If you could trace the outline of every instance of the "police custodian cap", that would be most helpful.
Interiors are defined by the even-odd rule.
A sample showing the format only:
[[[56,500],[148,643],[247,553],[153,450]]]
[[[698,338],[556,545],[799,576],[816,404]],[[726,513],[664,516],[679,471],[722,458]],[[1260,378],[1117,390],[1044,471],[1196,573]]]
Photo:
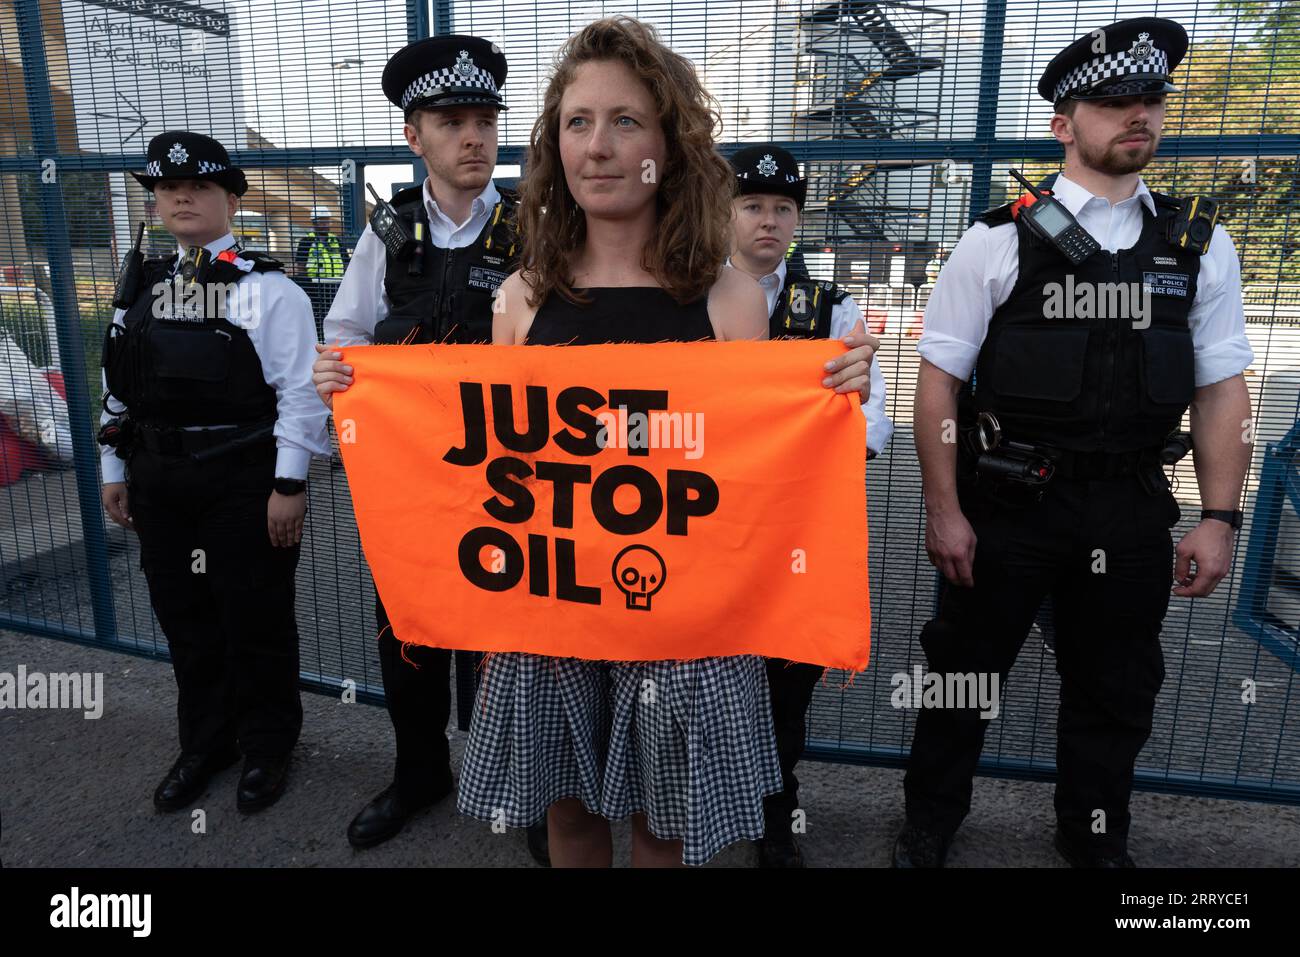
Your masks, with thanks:
[[[500,92],[507,75],[507,60],[496,44],[477,37],[461,35],[448,35],[427,38],[409,44],[392,56],[382,74],[382,89],[388,99],[405,112],[417,108],[425,109],[456,106],[486,105],[505,111]]]
[[[1084,100],[1180,91],[1170,83],[1170,75],[1186,53],[1188,42],[1187,33],[1181,25],[1169,19],[1146,17],[1120,21],[1081,37],[1052,59],[1039,80],[1038,94],[1054,104],[1066,99]]]
[[[131,172],[135,179],[152,192],[157,182],[166,179],[196,179],[213,181],[238,196],[243,196],[249,186],[243,171],[233,166],[227,151],[221,143],[210,137],[190,131],[167,131],[155,136],[148,144],[145,173]]]
[[[732,154],[730,161],[736,176],[739,195],[756,194],[774,194],[788,197],[794,200],[798,208],[802,210],[806,198],[807,181],[800,173],[796,160],[789,152],[774,144],[755,144],[740,149]]]

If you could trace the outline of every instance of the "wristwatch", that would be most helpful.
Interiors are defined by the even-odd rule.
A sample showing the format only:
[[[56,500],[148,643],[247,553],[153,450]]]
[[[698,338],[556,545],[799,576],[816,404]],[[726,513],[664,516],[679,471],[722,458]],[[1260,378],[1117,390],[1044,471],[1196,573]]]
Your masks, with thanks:
[[[1244,519],[1243,512],[1239,510],[1202,510],[1201,515],[1201,520],[1212,519],[1222,521],[1229,524],[1235,530],[1239,530],[1242,528]]]
[[[307,482],[303,480],[276,477],[273,485],[274,491],[282,495],[291,496],[302,494],[307,489]]]

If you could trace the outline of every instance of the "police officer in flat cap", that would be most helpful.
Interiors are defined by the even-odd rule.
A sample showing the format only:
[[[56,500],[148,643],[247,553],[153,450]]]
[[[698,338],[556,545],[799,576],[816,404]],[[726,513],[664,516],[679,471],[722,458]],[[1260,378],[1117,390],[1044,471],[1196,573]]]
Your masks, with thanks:
[[[1074,866],[1128,867],[1129,800],[1136,759],[1151,733],[1156,697],[1165,676],[1159,636],[1171,593],[1181,598],[1207,597],[1229,569],[1244,477],[1252,454],[1245,429],[1251,411],[1242,374],[1253,358],[1244,330],[1238,258],[1209,198],[1152,192],[1140,175],[1159,145],[1173,71],[1188,48],[1185,30],[1170,19],[1125,19],[1083,36],[1054,58],[1041,76],[1037,92],[1056,106],[1050,129],[1064,150],[1064,168],[1011,203],[978,216],[941,270],[926,310],[914,420],[927,510],[926,551],[946,581],[937,617],[925,625],[919,639],[933,673],[1005,678],[1045,597],[1053,606],[1059,691],[1055,847]],[[919,711],[905,785],[907,820],[893,852],[895,866],[942,866],[953,834],[969,810],[973,775],[989,722],[978,708],[949,706]],[[1179,424],[1188,407],[1201,505],[1198,524],[1173,548],[1170,530],[1180,513],[1163,467],[1187,449]]]
[[[793,267],[786,255],[798,228],[808,186],[793,155],[773,143],[746,146],[731,155],[738,195],[733,201],[733,251],[728,264],[754,277],[766,295],[771,338],[841,338],[856,330],[865,331],[864,315],[851,296],[832,282],[813,280],[802,269]],[[792,828],[794,813],[798,808],[798,780],[793,771],[803,752],[806,735],[806,716],[815,685],[824,671],[820,666],[768,658],[767,667],[776,736],[784,789],[765,799],[766,835],[758,844],[761,867],[803,867],[803,858]],[[867,422],[866,458],[872,458],[887,445],[894,428],[885,411],[886,385],[878,363],[872,359],[870,399],[862,406]]]
[[[403,132],[410,149],[425,165],[428,177],[418,186],[396,193],[387,209],[382,203],[363,233],[324,324],[325,342],[314,368],[317,389],[326,403],[352,383],[351,370],[335,347],[371,343],[488,343],[491,338],[493,296],[501,282],[516,268],[515,195],[491,181],[497,157],[499,111],[506,109],[500,93],[508,67],[498,45],[477,37],[452,35],[423,39],[407,46],[392,56],[381,77],[384,93],[404,114]],[[396,737],[395,779],[352,820],[347,835],[354,848],[367,848],[395,836],[413,813],[447,796],[454,789],[445,730],[450,715],[450,650],[404,644],[393,632],[380,596],[375,594],[379,649],[386,700]]]
[[[232,219],[248,183],[220,143],[199,133],[170,130],[149,142],[146,172],[132,174],[154,196],[159,216],[180,247],[174,255],[144,260],[136,243],[119,281],[103,351],[105,394],[101,434],[104,507],[112,521],[137,533],[152,606],[168,643],[177,682],[180,755],[155,792],[154,804],[161,811],[181,810],[203,795],[211,775],[244,756],[237,792],[238,810],[252,812],[276,802],[286,786],[289,760],[302,723],[294,591],[310,458],[328,453],[327,415],[313,388],[314,324],[307,297],[268,255],[242,250],[232,236]]]

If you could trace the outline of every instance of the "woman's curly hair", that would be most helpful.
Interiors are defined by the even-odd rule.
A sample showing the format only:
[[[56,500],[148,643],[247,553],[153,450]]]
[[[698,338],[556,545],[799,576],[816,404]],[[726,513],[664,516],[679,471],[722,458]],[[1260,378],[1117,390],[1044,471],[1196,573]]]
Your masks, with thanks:
[[[575,304],[584,300],[573,291],[572,259],[587,235],[585,217],[568,188],[559,150],[560,101],[582,63],[612,61],[624,63],[649,88],[666,140],[665,168],[659,171],[656,201],[657,229],[644,250],[642,265],[680,305],[702,298],[716,280],[730,249],[734,177],[729,165],[715,149],[714,136],[721,123],[714,102],[701,83],[690,61],[663,45],[654,27],[624,15],[597,20],[570,38],[560,50],[530,142],[525,174],[520,183],[518,222],[523,244],[523,274],[530,287],[529,304],[536,307],[554,291]]]

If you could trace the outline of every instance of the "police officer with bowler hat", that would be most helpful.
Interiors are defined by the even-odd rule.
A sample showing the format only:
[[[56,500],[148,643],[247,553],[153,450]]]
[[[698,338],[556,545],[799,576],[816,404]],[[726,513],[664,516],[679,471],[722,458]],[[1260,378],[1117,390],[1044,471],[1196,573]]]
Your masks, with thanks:
[[[862,312],[848,292],[828,281],[814,280],[787,259],[786,252],[795,236],[806,199],[807,183],[793,155],[774,143],[759,143],[735,151],[730,160],[736,175],[737,196],[734,200],[733,251],[728,264],[754,277],[764,292],[770,317],[770,338],[841,338],[865,325]],[[784,790],[765,799],[766,834],[758,843],[760,867],[803,867],[803,856],[794,835],[794,814],[799,809],[798,780],[793,771],[805,748],[807,710],[823,667],[780,659],[767,659],[767,672]],[[861,406],[867,421],[866,458],[874,458],[891,438],[893,426],[885,411],[886,387],[878,362],[872,359],[870,399]]]
[[[1248,395],[1242,373],[1254,357],[1245,336],[1238,257],[1210,199],[1154,193],[1140,177],[1159,145],[1173,70],[1187,50],[1187,33],[1174,21],[1146,17],[1121,21],[1081,37],[1050,61],[1037,92],[1056,107],[1050,129],[1066,153],[1063,169],[1015,201],[983,214],[963,236],[940,273],[926,310],[914,420],[927,509],[926,552],[947,581],[937,614],[919,636],[932,673],[1006,677],[1045,596],[1054,608],[1059,696],[1055,847],[1072,866],[1128,868],[1129,801],[1136,759],[1151,732],[1156,699],[1165,675],[1159,637],[1170,595],[1207,597],[1229,569],[1243,481],[1250,460]],[[988,724],[977,709],[949,704],[919,711],[905,783],[907,820],[894,848],[894,866],[942,866],[956,828],[969,811],[973,775]],[[1201,509],[1199,524],[1173,548],[1170,529],[1180,515],[1162,466],[1178,456],[1176,432],[1188,407]]]
[[[149,142],[146,172],[132,175],[154,195],[161,221],[181,246],[176,254],[147,260],[134,248],[121,275],[103,351],[105,395],[101,434],[104,507],[113,522],[137,532],[151,603],[168,643],[177,682],[180,755],[155,792],[154,803],[161,812],[183,809],[204,793],[211,775],[245,756],[236,794],[239,811],[253,812],[276,802],[285,789],[289,759],[303,720],[298,690],[298,636],[294,612],[294,583],[305,510],[310,457],[328,453],[327,416],[312,388],[314,325],[308,299],[269,255],[241,250],[230,226],[248,182],[219,142],[196,132],[169,130]]]

